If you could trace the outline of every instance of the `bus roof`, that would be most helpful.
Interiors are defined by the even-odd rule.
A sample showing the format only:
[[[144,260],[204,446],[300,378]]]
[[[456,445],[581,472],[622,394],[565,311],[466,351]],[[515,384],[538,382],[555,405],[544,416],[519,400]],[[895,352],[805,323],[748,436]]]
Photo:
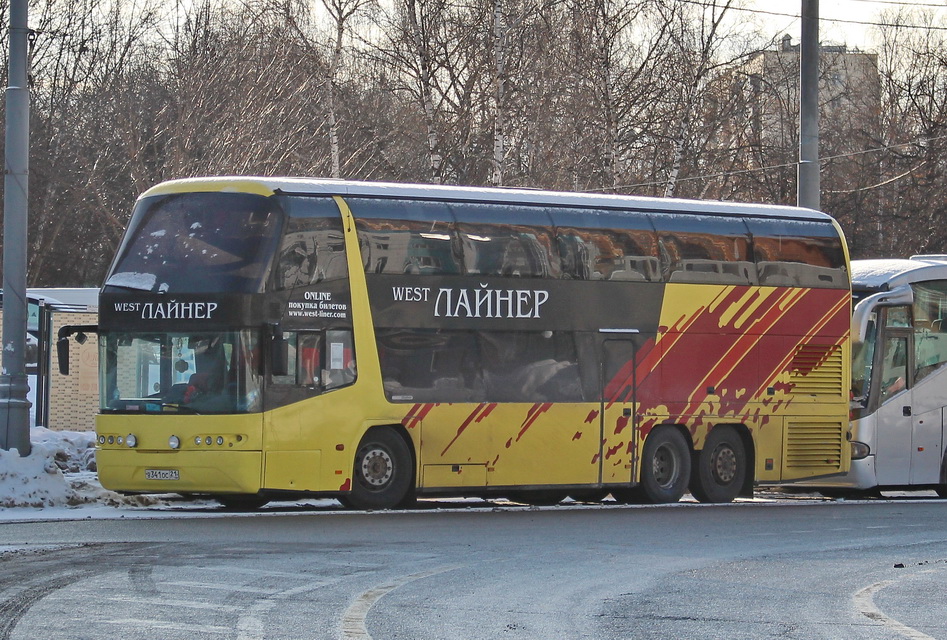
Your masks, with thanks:
[[[432,200],[463,200],[567,206],[594,206],[670,212],[720,214],[743,216],[760,216],[829,222],[833,219],[829,215],[810,209],[788,206],[663,198],[591,193],[575,193],[525,189],[350,181],[319,178],[281,178],[232,176],[179,179],[159,184],[142,194],[142,198],[157,195],[198,191],[244,192],[271,195],[278,192],[306,194],[427,199]]]
[[[854,289],[883,291],[892,289],[903,284],[933,280],[947,280],[947,256],[920,256],[913,256],[909,259],[877,259],[855,260],[851,261],[852,285]]]

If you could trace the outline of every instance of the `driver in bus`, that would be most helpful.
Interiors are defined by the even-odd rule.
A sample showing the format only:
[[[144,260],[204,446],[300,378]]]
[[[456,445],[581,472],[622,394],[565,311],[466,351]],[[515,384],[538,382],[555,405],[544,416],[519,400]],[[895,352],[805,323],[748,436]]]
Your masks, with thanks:
[[[226,358],[220,336],[195,336],[189,339],[189,346],[194,352],[195,373],[191,375],[184,398],[184,403],[189,403],[212,394],[219,394],[222,390],[225,377]]]

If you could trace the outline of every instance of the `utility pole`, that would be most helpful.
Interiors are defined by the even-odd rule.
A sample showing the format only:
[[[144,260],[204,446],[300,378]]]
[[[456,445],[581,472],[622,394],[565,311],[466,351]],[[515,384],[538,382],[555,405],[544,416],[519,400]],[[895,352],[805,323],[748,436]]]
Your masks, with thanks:
[[[25,369],[27,323],[26,272],[29,142],[28,27],[28,0],[10,0],[9,68],[6,107],[3,247],[3,289],[2,368],[0,375],[0,449],[7,450],[17,449],[21,456],[28,456],[31,451],[29,424],[28,382]]]
[[[820,206],[819,120],[819,94],[818,87],[819,65],[819,0],[802,0],[800,58],[800,135],[799,160],[797,176],[797,205],[818,210]]]

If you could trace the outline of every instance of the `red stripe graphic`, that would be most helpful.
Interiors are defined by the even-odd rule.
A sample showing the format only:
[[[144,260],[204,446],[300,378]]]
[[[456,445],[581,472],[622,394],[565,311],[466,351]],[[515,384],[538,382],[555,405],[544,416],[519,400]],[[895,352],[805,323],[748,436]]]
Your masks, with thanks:
[[[535,422],[539,416],[549,410],[553,403],[538,403],[533,405],[529,411],[515,440],[518,442],[525,433]]]
[[[475,419],[478,423],[491,413],[497,403],[480,403],[469,415],[458,428],[454,437],[447,445],[441,453],[441,457],[445,454]]]

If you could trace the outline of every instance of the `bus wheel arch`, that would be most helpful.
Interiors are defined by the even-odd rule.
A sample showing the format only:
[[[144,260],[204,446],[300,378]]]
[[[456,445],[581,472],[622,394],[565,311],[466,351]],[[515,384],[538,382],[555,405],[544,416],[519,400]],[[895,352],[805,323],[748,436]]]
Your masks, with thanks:
[[[687,490],[691,474],[692,447],[689,435],[680,425],[660,425],[651,430],[644,442],[642,452],[640,482],[636,492],[645,501],[653,504],[678,502]]]
[[[721,503],[730,502],[740,495],[752,495],[753,479],[753,444],[748,430],[742,425],[721,424],[716,426],[708,433],[702,449],[694,453],[692,470],[689,489],[698,501],[706,503]]]
[[[409,506],[414,503],[415,489],[415,451],[410,439],[401,425],[371,427],[366,432],[357,446],[354,459],[351,491],[340,500],[344,505],[362,509],[382,509]]]

